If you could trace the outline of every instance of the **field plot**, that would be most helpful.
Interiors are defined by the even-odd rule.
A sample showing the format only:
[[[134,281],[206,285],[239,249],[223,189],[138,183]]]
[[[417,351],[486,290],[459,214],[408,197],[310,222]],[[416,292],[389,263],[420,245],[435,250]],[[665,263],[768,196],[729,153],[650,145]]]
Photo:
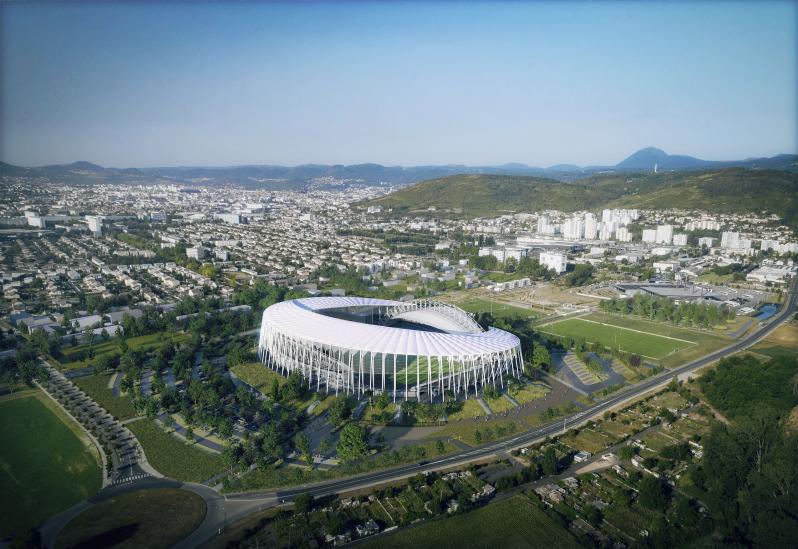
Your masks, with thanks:
[[[574,318],[548,324],[539,328],[542,332],[565,337],[582,338],[589,343],[597,342],[607,347],[619,347],[624,351],[638,354],[645,357],[659,360],[670,354],[695,345],[694,341],[668,336],[664,336],[642,330],[616,326],[581,318]]]
[[[472,313],[491,312],[496,317],[511,317],[525,319],[534,319],[540,316],[539,312],[530,308],[526,308],[512,305],[498,300],[483,298],[469,298],[457,303],[458,306],[464,310]]]
[[[524,404],[542,398],[552,391],[549,385],[539,382],[535,382],[524,386],[520,389],[516,391],[511,390],[510,394],[515,400],[521,404]]]
[[[484,398],[484,399],[488,406],[494,414],[501,413],[515,407],[507,398],[500,394],[499,398],[492,399]]]
[[[101,487],[102,476],[98,455],[85,433],[39,391],[18,396],[6,397],[0,400],[0,458],[0,509],[0,538],[21,533],[42,523],[53,515],[96,493]]]
[[[276,379],[279,387],[286,383],[287,378],[276,372],[259,362],[250,362],[236,365],[231,369],[233,373],[243,381],[255,388],[263,394],[269,394],[273,383]]]
[[[618,441],[613,437],[601,432],[587,428],[583,428],[577,436],[569,436],[563,440],[575,449],[584,450],[594,454],[599,453],[607,447]]]
[[[118,339],[112,338],[104,341],[96,335],[92,347],[94,354],[94,359],[82,359],[84,353],[91,347],[86,343],[71,347],[67,347],[60,349],[64,356],[59,360],[65,369],[71,369],[82,368],[93,362],[102,355],[109,355],[120,354]],[[189,339],[188,334],[181,332],[171,334],[159,333],[127,338],[127,344],[131,350],[148,351],[158,348],[166,341],[170,341],[176,345]]]
[[[798,322],[792,321],[777,328],[769,334],[761,341],[750,349],[755,352],[770,357],[786,355],[798,355]]]
[[[117,420],[123,420],[132,418],[138,415],[129,398],[125,396],[119,397],[115,397],[112,389],[108,388],[109,380],[111,376],[107,375],[92,375],[74,379],[73,382],[96,402],[114,416]]]
[[[158,489],[126,493],[92,507],[71,521],[59,535],[56,544],[57,548],[70,547],[139,547],[168,548],[183,539],[200,525],[206,514],[206,504],[198,494],[178,489]]]
[[[547,548],[554,547],[562,548],[579,547],[572,535],[554,522],[532,503],[522,496],[516,496],[503,502],[487,506],[472,512],[446,519],[433,521],[415,528],[407,529],[366,542],[363,546],[383,549],[388,548],[449,547],[483,547],[488,548],[503,547],[524,548],[543,547]]]
[[[463,419],[469,419],[485,415],[485,411],[474,398],[470,398],[462,401],[463,405],[461,410],[448,416],[448,421],[457,421]]]
[[[211,477],[224,469],[222,458],[218,455],[202,450],[162,430],[153,420],[144,419],[128,424],[128,428],[132,431],[143,447],[148,461],[157,471],[174,479],[191,482],[201,482]]]

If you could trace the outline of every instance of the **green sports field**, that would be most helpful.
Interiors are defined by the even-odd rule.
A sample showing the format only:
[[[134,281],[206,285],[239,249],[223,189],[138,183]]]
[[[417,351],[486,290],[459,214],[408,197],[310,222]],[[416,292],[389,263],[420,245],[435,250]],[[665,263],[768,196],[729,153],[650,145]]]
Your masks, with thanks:
[[[21,533],[44,522],[49,518],[97,492],[101,488],[102,474],[96,451],[77,425],[39,391],[0,400],[0,505],[0,538]]]
[[[619,347],[624,351],[655,359],[660,359],[670,354],[695,345],[695,341],[647,332],[643,329],[636,329],[610,325],[578,318],[573,318],[539,327],[541,332],[567,337],[582,338],[590,343],[597,342],[607,347]]]

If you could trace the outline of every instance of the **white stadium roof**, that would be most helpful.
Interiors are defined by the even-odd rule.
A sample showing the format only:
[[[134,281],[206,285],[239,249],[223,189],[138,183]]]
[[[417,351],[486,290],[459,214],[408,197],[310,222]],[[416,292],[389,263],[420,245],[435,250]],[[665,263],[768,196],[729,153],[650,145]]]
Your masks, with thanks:
[[[500,329],[492,328],[484,332],[458,331],[439,332],[362,323],[321,314],[322,310],[361,307],[397,307],[405,304],[397,301],[357,297],[317,297],[286,301],[270,306],[264,311],[262,325],[292,337],[322,345],[365,352],[389,354],[452,357],[472,356],[514,350],[521,343],[516,336]]]

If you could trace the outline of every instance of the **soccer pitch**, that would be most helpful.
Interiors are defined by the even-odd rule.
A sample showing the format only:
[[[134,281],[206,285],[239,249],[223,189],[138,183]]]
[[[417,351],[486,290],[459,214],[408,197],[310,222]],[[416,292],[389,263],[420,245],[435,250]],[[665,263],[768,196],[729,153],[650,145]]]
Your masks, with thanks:
[[[540,327],[540,332],[566,337],[582,338],[589,343],[597,342],[607,347],[619,347],[624,351],[659,360],[671,353],[676,352],[696,344],[696,342],[684,339],[660,335],[645,331],[611,325],[578,318],[559,321]]]

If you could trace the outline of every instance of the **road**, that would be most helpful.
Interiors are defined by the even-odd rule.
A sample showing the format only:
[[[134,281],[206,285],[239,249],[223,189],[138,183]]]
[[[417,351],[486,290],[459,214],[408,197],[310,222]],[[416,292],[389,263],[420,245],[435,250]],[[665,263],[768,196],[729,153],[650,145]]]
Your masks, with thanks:
[[[219,534],[226,526],[255,512],[291,502],[298,494],[309,493],[317,497],[370,488],[383,484],[402,480],[424,471],[442,470],[466,466],[471,463],[501,456],[512,450],[536,443],[548,436],[555,435],[599,417],[604,413],[665,385],[675,376],[683,376],[751,346],[764,337],[794,314],[798,300],[798,278],[791,287],[785,303],[780,312],[772,317],[769,322],[728,347],[716,351],[706,356],[633,385],[597,404],[555,422],[519,435],[511,439],[493,443],[437,459],[315,484],[299,486],[280,491],[249,493],[223,496],[207,487],[193,484],[182,484],[184,488],[197,492],[205,498],[209,508],[205,519],[198,529],[175,547],[179,548],[194,548]],[[127,490],[146,487],[140,484],[146,484],[154,487],[171,482],[165,479],[147,479],[141,483],[134,483],[117,489]],[[46,542],[53,541],[59,528],[50,529]]]
[[[737,342],[696,360],[633,385],[624,390],[593,406],[556,422],[521,434],[513,438],[463,452],[428,461],[321,483],[296,487],[282,491],[226,495],[227,506],[231,511],[226,514],[225,521],[230,523],[260,509],[292,501],[298,494],[309,493],[317,497],[368,488],[382,484],[401,480],[421,472],[467,466],[471,463],[502,455],[514,449],[530,445],[599,417],[605,412],[665,385],[675,376],[685,375],[752,346],[782,323],[790,319],[794,313],[798,302],[798,278],[791,287],[786,301],[780,312],[766,324]],[[206,540],[216,532],[221,525],[218,521],[215,528],[201,528],[184,541],[181,547],[188,547]]]

